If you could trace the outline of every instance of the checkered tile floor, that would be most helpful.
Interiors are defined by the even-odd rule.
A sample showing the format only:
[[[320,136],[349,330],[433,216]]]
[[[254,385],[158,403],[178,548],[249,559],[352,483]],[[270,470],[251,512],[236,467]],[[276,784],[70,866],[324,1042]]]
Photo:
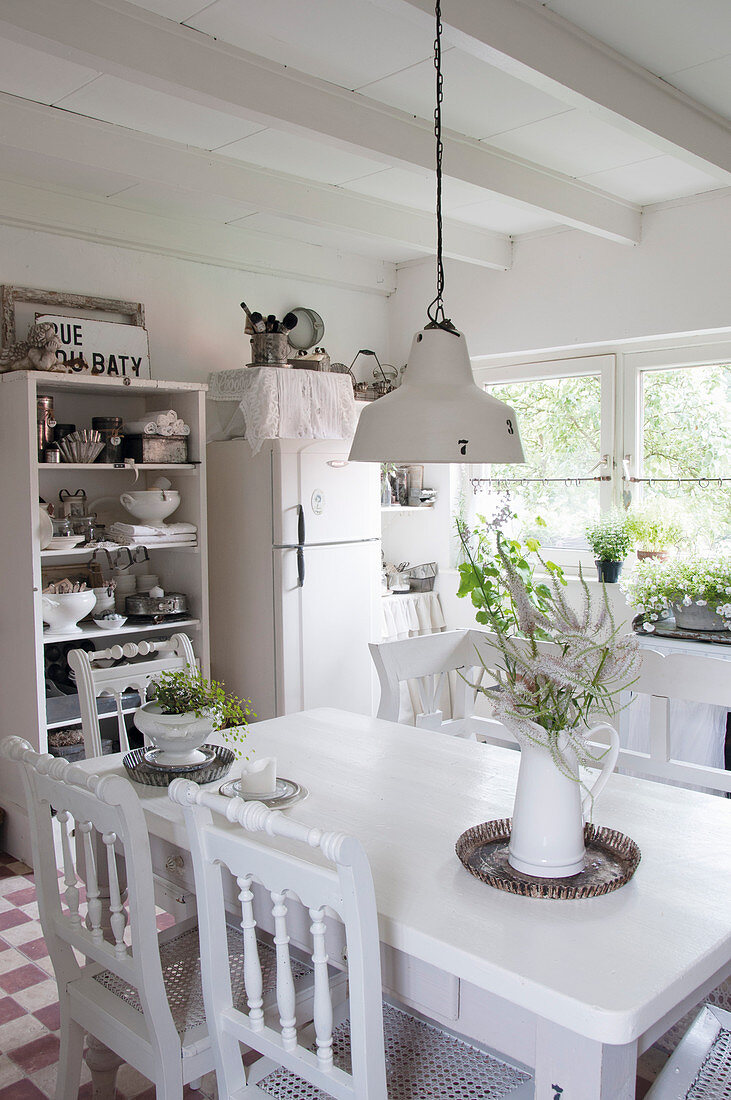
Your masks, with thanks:
[[[44,1100],[54,1097],[59,1046],[59,1010],[57,989],[52,967],[40,927],[32,869],[0,852],[0,1100]],[[129,1066],[125,1065],[119,1069],[117,1080],[117,1100],[154,1100],[155,1090],[149,1081]],[[216,1096],[214,1073],[205,1077],[200,1091],[185,1090],[186,1097],[208,1100]],[[90,1100],[92,1095],[89,1072],[84,1062],[78,1100]],[[157,922],[162,929],[173,922],[173,917],[161,913]]]
[[[32,868],[0,852],[0,1100],[46,1100],[55,1096],[56,1070],[59,1048],[59,1010],[57,988],[39,921]],[[155,1100],[155,1090],[149,1081],[130,1066],[124,1064],[118,1072],[116,1100]],[[216,1100],[215,1074],[211,1073],[204,1077],[199,1092],[185,1088],[184,1097],[189,1100]],[[89,1070],[83,1063],[78,1100],[91,1100],[92,1095]],[[650,1083],[638,1077],[637,1100],[644,1096]],[[161,912],[157,922],[161,929],[173,923],[173,918]]]

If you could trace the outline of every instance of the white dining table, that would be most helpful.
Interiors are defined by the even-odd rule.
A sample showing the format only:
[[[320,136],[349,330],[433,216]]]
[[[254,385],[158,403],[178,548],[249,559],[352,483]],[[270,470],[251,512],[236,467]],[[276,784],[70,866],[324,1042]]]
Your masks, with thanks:
[[[470,875],[455,856],[455,840],[469,826],[511,814],[519,759],[517,752],[338,710],[318,709],[250,725],[246,752],[277,757],[279,774],[307,786],[310,796],[285,812],[305,823],[352,833],[360,839],[370,860],[375,885],[381,942],[399,958],[426,969],[437,995],[433,1015],[493,1049],[528,1066],[535,1074],[535,1100],[635,1100],[636,1056],[731,973],[731,800],[615,774],[595,808],[594,822],[621,830],[638,843],[643,858],[631,882],[610,895],[579,901],[538,900],[499,892]],[[180,852],[183,866],[188,845],[181,809],[169,801],[164,790],[137,785],[157,859],[174,868],[172,853]],[[86,762],[80,766],[100,774],[124,771],[119,754]],[[455,1012],[438,998],[456,986]]]

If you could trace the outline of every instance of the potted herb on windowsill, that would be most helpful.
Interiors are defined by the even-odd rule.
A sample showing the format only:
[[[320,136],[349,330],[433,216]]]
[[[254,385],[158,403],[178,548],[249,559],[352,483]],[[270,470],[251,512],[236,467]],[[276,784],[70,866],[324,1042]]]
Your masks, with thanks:
[[[683,536],[683,530],[679,522],[666,518],[657,510],[646,508],[630,512],[627,517],[627,527],[639,562],[650,559],[666,560],[678,545]]]
[[[222,683],[206,680],[198,669],[162,671],[150,684],[149,691],[153,698],[141,706],[134,714],[134,724],[153,744],[159,751],[155,762],[162,765],[184,765],[202,763],[206,758],[199,748],[214,731],[221,730],[236,754],[240,754],[249,716],[253,716],[250,700],[243,701],[231,694],[227,694]]]
[[[626,516],[615,512],[586,527],[586,538],[595,557],[599,582],[617,583],[624,561],[632,543]]]

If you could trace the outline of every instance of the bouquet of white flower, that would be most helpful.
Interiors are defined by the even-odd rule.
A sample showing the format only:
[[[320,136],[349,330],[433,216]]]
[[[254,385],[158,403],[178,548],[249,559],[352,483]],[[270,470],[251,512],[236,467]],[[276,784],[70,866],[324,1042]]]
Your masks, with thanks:
[[[604,586],[598,606],[581,574],[579,607],[572,606],[558,578],[551,576],[547,611],[539,610],[529,597],[524,583],[498,540],[498,552],[503,582],[511,595],[522,638],[507,633],[501,620],[488,616],[488,626],[494,632],[503,656],[503,669],[496,672],[500,687],[478,687],[493,700],[494,716],[512,731],[521,745],[528,744],[547,748],[559,770],[578,781],[574,760],[581,764],[596,764],[600,757],[593,755],[584,738],[595,722],[615,716],[620,708],[619,696],[632,683],[638,648],[636,637],[621,636],[614,622]],[[466,555],[470,557],[470,546],[463,541]],[[536,633],[551,643],[540,642]]]

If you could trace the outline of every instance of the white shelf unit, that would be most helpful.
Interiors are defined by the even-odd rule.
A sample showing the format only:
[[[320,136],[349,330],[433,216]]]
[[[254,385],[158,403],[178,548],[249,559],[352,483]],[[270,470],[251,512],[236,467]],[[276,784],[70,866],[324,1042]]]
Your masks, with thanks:
[[[205,385],[148,380],[124,381],[25,371],[0,375],[0,460],[3,471],[3,523],[0,527],[0,559],[4,576],[2,619],[0,634],[0,738],[20,733],[41,753],[48,747],[44,666],[44,646],[78,639],[103,639],[103,649],[119,638],[140,635],[165,637],[180,629],[189,634],[205,675],[209,675],[209,634],[206,513]],[[198,528],[197,546],[151,547],[149,569],[159,574],[166,590],[183,592],[188,598],[190,617],[156,625],[127,623],[116,631],[105,631],[85,621],[80,634],[54,634],[44,631],[41,610],[42,569],[53,564],[76,566],[92,557],[88,549],[41,551],[36,535],[38,498],[57,504],[60,490],[84,488],[89,502],[102,497],[114,497],[126,490],[148,488],[163,472],[180,492],[182,502],[169,522],[193,522]],[[36,431],[37,396],[53,394],[55,419],[90,428],[92,416],[116,415],[132,421],[173,406],[191,427],[188,463],[126,466],[96,463],[38,463]],[[23,860],[30,856],[27,820],[19,795],[20,785],[14,769],[5,764],[0,771],[0,803],[6,811],[5,847]],[[118,520],[132,519],[120,505],[109,513]]]

